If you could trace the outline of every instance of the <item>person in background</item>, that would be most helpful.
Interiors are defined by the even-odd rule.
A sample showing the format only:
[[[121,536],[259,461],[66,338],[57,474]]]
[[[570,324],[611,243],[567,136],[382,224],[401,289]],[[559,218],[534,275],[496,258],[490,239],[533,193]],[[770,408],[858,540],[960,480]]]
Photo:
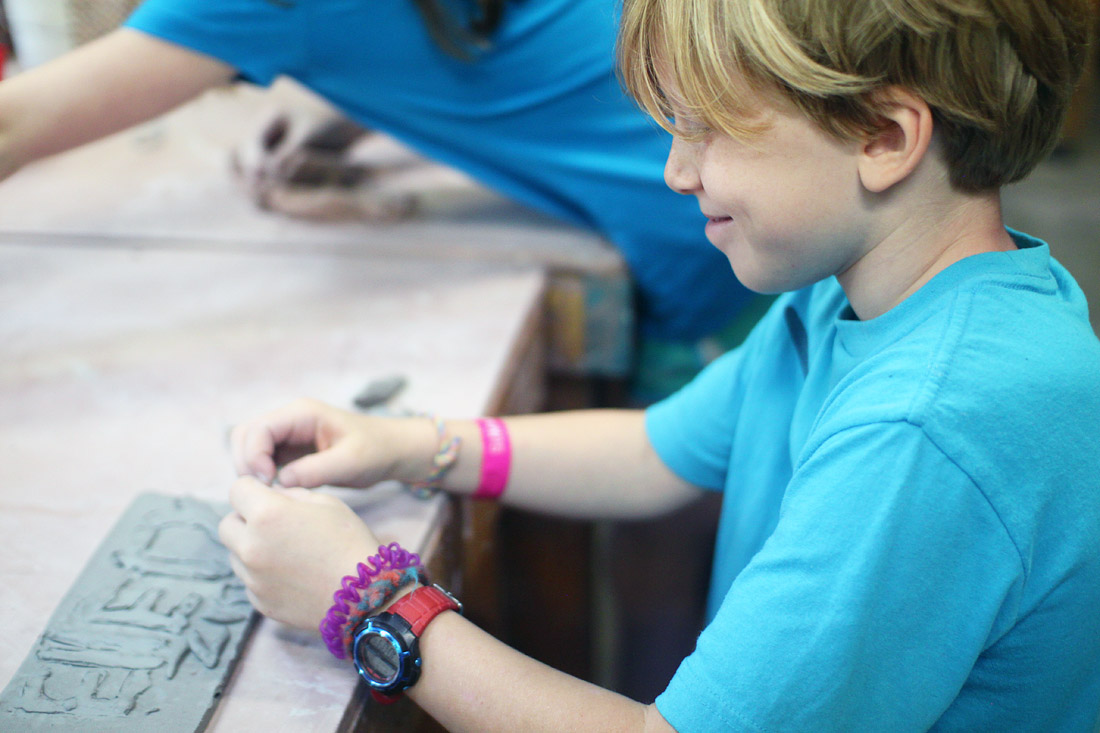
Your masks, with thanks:
[[[614,73],[615,4],[600,0],[406,0],[391,3],[266,0],[145,0],[121,29],[0,85],[0,179],[39,157],[79,145],[159,115],[210,88],[237,79],[268,86],[280,75],[292,78],[330,103],[348,120],[286,127],[293,115],[268,128],[255,142],[268,154],[242,170],[258,201],[279,201],[277,182],[302,170],[286,160],[314,145],[348,146],[364,127],[387,132],[426,156],[458,168],[499,193],[562,220],[599,232],[622,253],[636,287],[638,339],[630,393],[641,405],[673,392],[717,354],[740,341],[762,311],[759,299],[739,284],[699,233],[699,211],[663,187],[661,167],[668,134],[650,122],[623,93]]]
[[[350,657],[376,697],[407,695],[450,730],[555,731],[1094,731],[1100,724],[1100,455],[1100,348],[1080,289],[1043,242],[1003,226],[999,189],[1026,176],[1053,147],[1085,55],[1091,9],[1087,0],[960,2],[956,0],[625,0],[619,54],[625,85],[674,137],[664,173],[671,188],[697,201],[708,238],[747,287],[783,293],[741,346],[717,359],[686,387],[645,410],[596,410],[493,419],[439,421],[358,415],[304,399],[239,426],[231,437],[238,478],[219,532],[257,609],[300,628],[318,627],[333,654]],[[709,490],[724,494],[706,627],[655,703],[648,706],[547,668],[495,640],[459,615],[455,599],[427,582],[414,557],[379,540],[342,502],[309,488],[329,484],[367,488],[383,478],[572,517],[636,518],[665,512]],[[284,448],[306,449],[306,455],[280,467],[274,457]],[[665,594],[683,592],[679,575],[662,577]]]

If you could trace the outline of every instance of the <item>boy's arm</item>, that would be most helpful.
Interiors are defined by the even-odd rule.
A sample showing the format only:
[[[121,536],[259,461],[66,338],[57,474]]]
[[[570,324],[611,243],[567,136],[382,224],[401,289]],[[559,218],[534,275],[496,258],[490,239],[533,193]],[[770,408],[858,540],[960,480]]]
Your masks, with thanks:
[[[625,733],[676,733],[654,704],[646,705],[551,668],[507,646],[456,613],[446,611],[429,623],[419,641],[423,665],[421,679],[408,692],[409,696],[449,731],[491,731],[564,732],[613,731]]]
[[[673,730],[653,705],[644,705],[553,669],[501,643],[456,613],[444,612],[428,624],[419,641],[423,661],[421,680],[408,691],[412,698],[450,731],[619,731],[634,733],[669,733]],[[230,561],[255,608],[269,617],[302,629],[315,629],[333,601],[332,590],[340,587],[340,578],[380,546],[377,538],[347,506],[331,495],[299,489],[273,490],[250,478],[240,478],[229,490],[233,510],[222,519],[218,535],[230,552]],[[354,667],[347,663],[347,675],[355,675]],[[400,590],[389,603],[412,588]],[[573,572],[572,568],[562,567],[561,573]]]
[[[162,114],[209,88],[230,81],[236,70],[223,62],[128,28],[121,28],[48,63],[19,74],[0,83],[0,181],[27,163],[92,141]]]
[[[576,518],[641,518],[672,510],[697,496],[700,490],[677,477],[666,467],[649,442],[642,410],[590,410],[509,417],[504,420],[511,445],[508,481],[502,500],[511,506]],[[312,400],[299,400],[234,428],[231,445],[237,473],[288,486],[316,487],[328,484],[365,488],[388,478],[409,482],[424,480],[432,469],[432,459],[441,442],[432,421],[423,417],[398,418],[356,414]],[[461,444],[456,461],[444,478],[444,488],[456,494],[472,494],[479,485],[482,460],[482,437],[474,420],[446,420],[446,438],[459,437]],[[276,469],[287,452],[301,456]]]
[[[505,421],[512,449],[509,481],[502,499],[507,505],[533,511],[577,518],[635,519],[653,516],[678,508],[699,495],[700,490],[679,478],[668,469],[653,448],[646,433],[644,411],[600,409],[508,417]],[[453,432],[463,439],[462,453],[443,485],[456,493],[473,493],[480,480],[483,447],[479,427],[472,421],[447,422]]]

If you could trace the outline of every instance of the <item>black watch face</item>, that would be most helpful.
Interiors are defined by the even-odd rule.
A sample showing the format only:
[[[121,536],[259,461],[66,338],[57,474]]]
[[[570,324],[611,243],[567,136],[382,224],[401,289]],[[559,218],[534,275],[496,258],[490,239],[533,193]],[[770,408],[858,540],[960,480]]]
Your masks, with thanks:
[[[362,632],[356,642],[355,653],[360,672],[368,682],[377,687],[384,687],[397,682],[401,672],[401,662],[404,649],[400,641],[386,629],[371,627]]]
[[[365,635],[360,641],[358,648],[358,654],[362,669],[373,681],[381,685],[388,685],[394,683],[398,678],[400,671],[400,664],[401,652],[397,642],[386,632],[376,632]]]

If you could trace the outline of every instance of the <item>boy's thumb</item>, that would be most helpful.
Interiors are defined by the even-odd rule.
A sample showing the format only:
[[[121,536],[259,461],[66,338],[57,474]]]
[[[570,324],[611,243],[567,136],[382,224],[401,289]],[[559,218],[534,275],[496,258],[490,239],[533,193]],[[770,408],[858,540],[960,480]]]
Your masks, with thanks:
[[[311,454],[286,464],[280,469],[277,475],[278,482],[284,487],[316,488],[327,483],[324,468],[325,458],[319,454]]]

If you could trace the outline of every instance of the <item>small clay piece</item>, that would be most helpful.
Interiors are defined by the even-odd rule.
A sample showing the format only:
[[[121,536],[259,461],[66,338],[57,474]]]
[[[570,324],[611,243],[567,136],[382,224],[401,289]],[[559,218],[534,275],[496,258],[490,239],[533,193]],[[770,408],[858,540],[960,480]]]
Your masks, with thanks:
[[[242,586],[230,569],[227,552],[217,539],[217,523],[226,509],[189,498],[144,494],[136,499],[104,540],[48,621],[46,628],[8,686],[0,694],[0,729],[29,732],[58,730],[94,733],[141,731],[168,733],[204,730],[256,618]]]
[[[361,410],[369,410],[374,407],[385,404],[405,388],[407,381],[403,375],[391,375],[386,377],[373,380],[366,385],[353,399],[354,405]]]

